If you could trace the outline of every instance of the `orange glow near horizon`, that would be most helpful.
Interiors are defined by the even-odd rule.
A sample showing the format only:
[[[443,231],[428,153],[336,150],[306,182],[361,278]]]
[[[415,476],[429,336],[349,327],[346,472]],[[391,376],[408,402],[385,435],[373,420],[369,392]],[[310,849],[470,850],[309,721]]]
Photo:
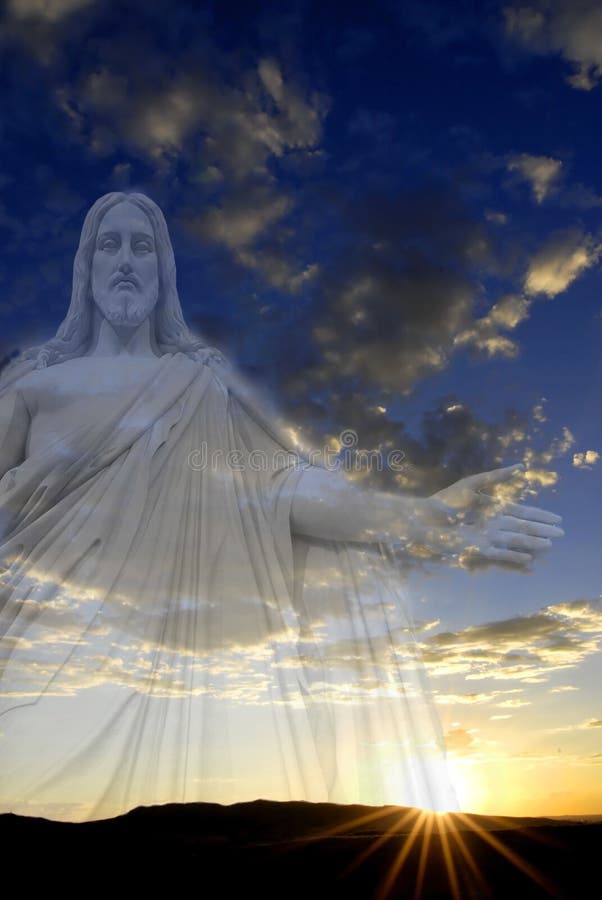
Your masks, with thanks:
[[[573,816],[602,814],[602,767],[573,761],[542,760],[526,765],[524,759],[491,760],[451,757],[449,761],[451,776],[457,792],[461,808],[464,813],[511,816]]]

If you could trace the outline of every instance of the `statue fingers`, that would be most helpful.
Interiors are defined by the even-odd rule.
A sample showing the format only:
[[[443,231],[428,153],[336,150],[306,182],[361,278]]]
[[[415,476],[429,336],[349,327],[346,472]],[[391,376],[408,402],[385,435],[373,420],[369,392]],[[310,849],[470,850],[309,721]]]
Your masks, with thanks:
[[[536,507],[523,505],[519,503],[504,502],[504,512],[522,519],[540,522],[553,525],[560,525],[562,521],[562,516],[556,514]]]
[[[564,536],[564,530],[555,525],[528,519],[524,519],[511,515],[504,514],[500,517],[499,524],[501,530],[530,535],[543,538],[559,538]]]
[[[507,549],[511,549],[536,553],[549,549],[552,545],[551,539],[546,537],[539,537],[528,534],[518,533],[511,531],[500,530],[495,535],[494,541],[495,545]]]

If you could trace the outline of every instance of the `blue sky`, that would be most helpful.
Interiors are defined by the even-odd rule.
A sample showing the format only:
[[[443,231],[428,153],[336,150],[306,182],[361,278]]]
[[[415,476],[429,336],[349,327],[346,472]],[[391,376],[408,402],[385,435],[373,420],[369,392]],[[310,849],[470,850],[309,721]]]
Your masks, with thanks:
[[[432,625],[422,636],[464,803],[474,811],[538,814],[598,812],[602,809],[599,636],[602,632],[599,502],[601,494],[602,196],[600,106],[602,67],[602,10],[593,0],[467,3],[206,3],[88,0],[8,0],[0,25],[0,240],[0,355],[4,357],[53,335],[68,306],[72,262],[85,212],[97,197],[112,189],[141,189],[162,206],[174,244],[183,309],[190,327],[230,353],[245,371],[266,385],[309,440],[319,444],[353,427],[363,448],[399,446],[409,462],[400,479],[386,472],[371,476],[374,487],[428,494],[467,474],[523,461],[527,469],[511,496],[562,514],[565,536],[530,574],[454,571],[414,561],[408,572],[417,615]],[[508,780],[504,806],[487,785],[501,776]],[[453,632],[454,653],[435,635]],[[477,642],[481,662],[465,662]]]

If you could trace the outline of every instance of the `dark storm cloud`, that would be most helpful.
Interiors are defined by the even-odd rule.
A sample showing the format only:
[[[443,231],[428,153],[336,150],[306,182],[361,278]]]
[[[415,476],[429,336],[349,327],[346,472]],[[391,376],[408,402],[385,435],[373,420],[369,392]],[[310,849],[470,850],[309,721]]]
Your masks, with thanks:
[[[486,223],[472,215],[452,186],[443,180],[405,191],[367,193],[341,202],[341,216],[343,239],[339,238],[339,251],[313,284],[319,298],[311,337],[320,351],[320,362],[306,373],[309,383],[325,384],[340,376],[353,377],[399,391],[409,391],[418,379],[444,369],[456,349],[457,339],[473,326],[476,303],[482,296],[480,275],[497,267],[494,241]],[[479,343],[477,334],[464,342],[476,349]]]
[[[323,446],[325,431],[335,438],[344,431],[353,431],[357,436],[357,445],[340,457],[350,473],[359,472],[364,483],[380,489],[400,487],[422,495],[431,494],[460,478],[477,471],[484,471],[522,460],[532,439],[533,423],[531,414],[508,409],[500,421],[488,423],[452,394],[442,397],[435,406],[423,413],[417,433],[409,430],[404,423],[389,419],[385,406],[370,403],[364,392],[345,390],[344,383],[338,386],[334,383],[324,402],[303,403],[294,408],[294,421],[306,423],[308,439],[315,446]],[[400,466],[387,466],[388,453],[399,449],[403,454]],[[553,460],[552,455],[546,458],[548,466]],[[366,456],[370,451],[381,456]],[[360,462],[364,453],[365,463]]]

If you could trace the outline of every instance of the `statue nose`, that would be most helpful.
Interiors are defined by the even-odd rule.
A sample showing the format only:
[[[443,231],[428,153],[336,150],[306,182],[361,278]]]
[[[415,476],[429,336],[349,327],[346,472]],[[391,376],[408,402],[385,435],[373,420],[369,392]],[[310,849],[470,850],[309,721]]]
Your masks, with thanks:
[[[121,262],[119,266],[119,271],[120,271],[127,274],[131,272],[132,271],[132,267],[129,261],[129,260],[126,259]]]

